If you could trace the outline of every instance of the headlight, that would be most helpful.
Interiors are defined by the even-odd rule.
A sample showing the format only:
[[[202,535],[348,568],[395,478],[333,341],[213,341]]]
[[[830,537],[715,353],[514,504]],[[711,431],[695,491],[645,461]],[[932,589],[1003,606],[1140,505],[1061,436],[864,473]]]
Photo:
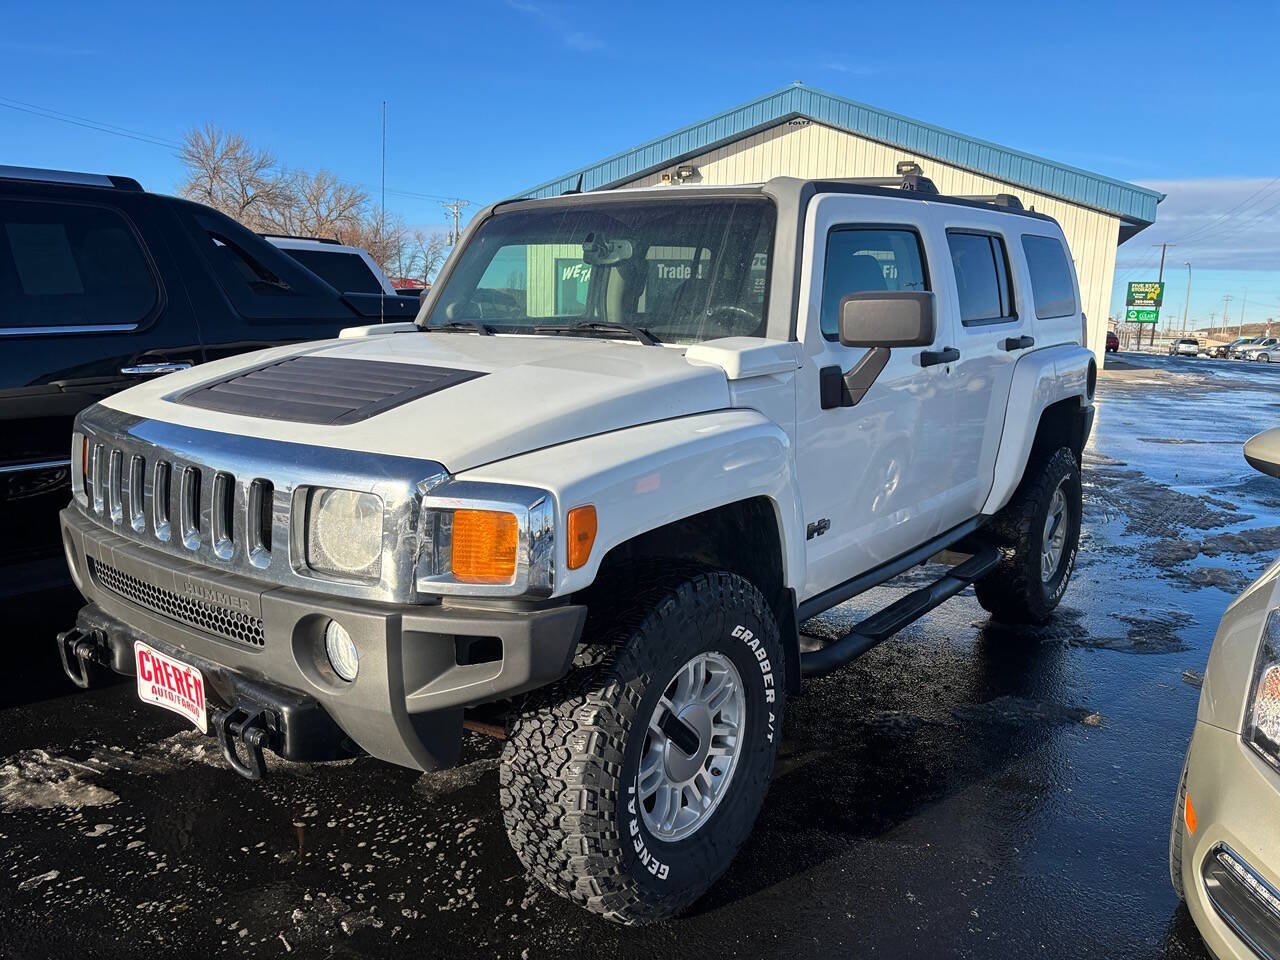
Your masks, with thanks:
[[[1268,618],[1260,646],[1247,708],[1243,736],[1244,740],[1270,764],[1280,770],[1280,611],[1272,611]]]
[[[346,490],[315,488],[308,492],[306,514],[306,560],[309,567],[322,573],[361,580],[377,581],[380,577],[382,549],[383,507],[381,498],[374,494]]]
[[[417,589],[423,593],[487,596],[548,596],[553,590],[555,569],[553,499],[547,491],[528,487],[454,480],[436,488],[423,499],[419,527]]]

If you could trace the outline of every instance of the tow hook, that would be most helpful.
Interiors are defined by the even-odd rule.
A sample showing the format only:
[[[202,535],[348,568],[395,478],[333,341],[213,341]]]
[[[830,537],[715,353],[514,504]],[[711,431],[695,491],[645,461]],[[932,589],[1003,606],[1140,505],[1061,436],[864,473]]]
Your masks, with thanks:
[[[89,688],[93,679],[93,669],[95,664],[108,662],[99,651],[106,645],[105,636],[98,630],[84,631],[77,627],[57,635],[58,650],[64,671],[70,680],[78,687],[84,689]]]
[[[249,780],[262,780],[266,771],[263,748],[268,746],[272,736],[271,719],[267,710],[259,708],[232,707],[229,711],[211,707],[211,719],[226,762],[236,772]],[[245,759],[242,759],[238,743],[244,745]]]

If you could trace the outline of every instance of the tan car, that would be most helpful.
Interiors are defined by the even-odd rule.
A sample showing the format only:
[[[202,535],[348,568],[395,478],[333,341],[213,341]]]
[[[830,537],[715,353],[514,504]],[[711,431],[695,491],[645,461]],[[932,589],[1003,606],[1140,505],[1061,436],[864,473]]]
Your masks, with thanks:
[[[1280,960],[1280,564],[1278,560],[1229,607],[1220,623],[1206,670],[1195,728],[1178,788],[1170,839],[1170,868],[1173,887],[1186,904],[1209,949],[1217,958]],[[1247,442],[1243,451],[1248,462],[1263,473],[1280,478],[1280,428],[1259,434]]]

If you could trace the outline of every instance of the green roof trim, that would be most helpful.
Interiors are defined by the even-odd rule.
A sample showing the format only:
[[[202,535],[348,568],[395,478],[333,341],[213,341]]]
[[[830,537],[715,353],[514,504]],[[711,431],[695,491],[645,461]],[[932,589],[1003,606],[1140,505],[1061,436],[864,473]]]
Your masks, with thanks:
[[[532,198],[554,197],[575,188],[581,175],[583,191],[611,188],[791,119],[806,118],[913,153],[1085,206],[1102,210],[1143,225],[1155,222],[1157,205],[1165,195],[1146,188],[1056,162],[899,115],[796,83],[720,114],[536,186],[519,195]]]

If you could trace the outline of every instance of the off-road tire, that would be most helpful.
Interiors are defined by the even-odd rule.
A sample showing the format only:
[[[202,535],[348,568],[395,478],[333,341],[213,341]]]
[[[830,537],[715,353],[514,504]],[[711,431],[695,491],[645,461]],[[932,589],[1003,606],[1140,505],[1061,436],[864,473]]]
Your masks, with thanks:
[[[1182,869],[1182,849],[1185,829],[1183,812],[1185,803],[1188,756],[1184,763],[1176,792],[1170,832],[1169,855],[1170,884],[1180,901],[1185,899]]]
[[[1043,624],[1049,619],[1065,591],[1075,564],[1079,538],[1082,503],[1079,464],[1070,448],[1062,447],[1046,456],[1036,456],[1029,462],[1023,478],[1011,501],[983,528],[982,535],[998,548],[1001,556],[997,569],[974,586],[979,604],[998,621],[1011,624]],[[1066,499],[1067,535],[1056,572],[1047,582],[1041,577],[1041,551],[1045,522],[1054,492],[1061,485]]]
[[[730,572],[683,572],[651,579],[638,576],[607,622],[598,620],[580,648],[573,669],[562,681],[529,695],[510,721],[500,774],[502,816],[513,848],[530,874],[550,890],[612,920],[629,925],[666,918],[695,902],[724,872],[748,836],[763,804],[781,735],[785,685],[783,652],[775,619],[763,596],[750,582]],[[731,660],[742,680],[745,706],[741,751],[724,793],[708,819],[689,836],[669,844],[652,836],[633,793],[649,719],[675,673],[698,654],[714,650]]]

